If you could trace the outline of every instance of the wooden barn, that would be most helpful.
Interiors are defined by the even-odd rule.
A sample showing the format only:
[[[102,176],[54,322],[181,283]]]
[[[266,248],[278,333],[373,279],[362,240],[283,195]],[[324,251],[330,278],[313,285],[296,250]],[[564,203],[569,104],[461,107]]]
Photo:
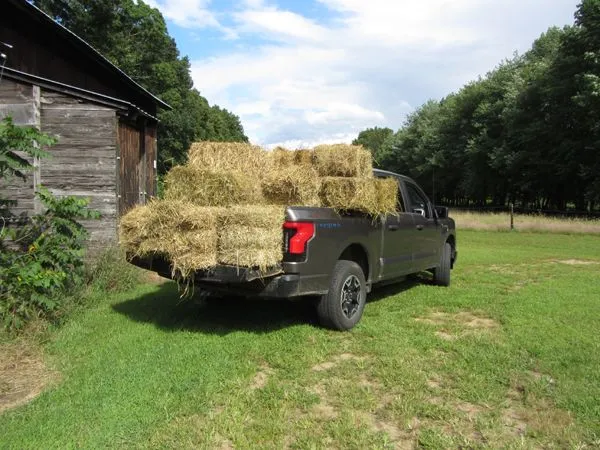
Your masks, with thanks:
[[[38,185],[43,185],[56,195],[72,195],[90,198],[90,206],[102,212],[102,219],[85,223],[91,234],[90,246],[99,247],[116,241],[118,218],[134,205],[145,202],[156,193],[157,127],[157,109],[170,107],[134,81],[84,41],[25,0],[4,0],[0,8],[0,63],[3,67],[0,80],[0,119],[10,114],[15,124],[35,126],[43,132],[58,138],[58,143],[50,149],[51,158],[33,161],[35,170],[26,182],[13,178],[7,182],[0,181],[0,197],[18,202],[11,212],[20,215],[30,215],[42,209],[34,194]]]

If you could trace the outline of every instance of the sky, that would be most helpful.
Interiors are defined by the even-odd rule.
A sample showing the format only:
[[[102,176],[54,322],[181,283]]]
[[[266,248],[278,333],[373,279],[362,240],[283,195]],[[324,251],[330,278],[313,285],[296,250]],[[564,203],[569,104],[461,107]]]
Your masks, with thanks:
[[[363,129],[376,126],[397,129],[401,127],[407,115],[429,99],[439,99],[489,71],[503,60],[528,50],[535,39],[549,27],[571,24],[579,0],[224,0],[143,0],[161,11],[182,55],[189,57],[195,87],[213,104],[217,104],[238,115],[251,142],[270,147],[281,145],[291,148],[309,147],[321,143],[349,142]]]

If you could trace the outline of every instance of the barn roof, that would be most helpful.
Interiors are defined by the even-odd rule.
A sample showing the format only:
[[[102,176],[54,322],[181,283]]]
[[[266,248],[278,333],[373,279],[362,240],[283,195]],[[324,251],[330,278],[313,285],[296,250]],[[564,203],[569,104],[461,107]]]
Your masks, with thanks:
[[[5,3],[11,4],[16,7],[27,15],[29,19],[45,25],[51,28],[53,32],[68,42],[79,51],[86,54],[95,63],[107,70],[129,88],[150,101],[163,108],[168,109],[172,109],[168,104],[150,92],[130,77],[123,71],[111,62],[92,46],[80,37],[56,21],[40,9],[32,4],[25,0],[9,0]],[[78,89],[75,85],[70,87]]]

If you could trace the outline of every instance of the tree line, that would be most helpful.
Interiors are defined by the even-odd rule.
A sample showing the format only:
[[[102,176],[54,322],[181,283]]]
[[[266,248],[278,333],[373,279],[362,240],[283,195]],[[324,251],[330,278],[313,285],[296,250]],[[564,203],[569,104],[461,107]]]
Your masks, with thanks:
[[[430,100],[408,116],[403,126],[396,132],[388,128],[376,128],[363,131],[355,141],[371,148],[378,167],[412,176],[432,193],[434,180],[438,201],[453,206],[502,206],[513,203],[526,208],[591,211],[600,207],[600,0],[583,0],[577,7],[574,24],[563,28],[550,28],[535,41],[530,50],[503,62],[486,75],[440,100]]]
[[[160,12],[141,1],[131,0],[34,0],[33,3],[63,25],[81,37],[137,82],[171,106],[172,111],[160,111],[158,115],[160,122],[158,130],[158,170],[163,175],[171,166],[184,162],[191,142],[199,140],[248,142],[241,123],[236,115],[216,105],[210,106],[208,101],[194,88],[190,72],[190,62],[186,56],[181,57],[174,39],[169,35],[164,18]]]

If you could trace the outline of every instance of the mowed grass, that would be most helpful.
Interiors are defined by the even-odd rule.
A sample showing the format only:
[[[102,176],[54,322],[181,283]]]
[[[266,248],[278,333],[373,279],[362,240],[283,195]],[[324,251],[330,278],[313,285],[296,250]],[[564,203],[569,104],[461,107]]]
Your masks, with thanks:
[[[562,217],[548,217],[540,215],[536,215],[514,214],[514,226],[517,231],[574,234],[600,234],[600,219],[589,219]],[[469,230],[502,231],[510,231],[510,213],[488,213],[466,212],[450,210],[450,215],[456,222],[458,229]]]
[[[0,447],[5,448],[442,448],[576,448],[600,446],[600,236],[477,232],[459,232],[459,259],[450,289],[435,287],[422,278],[373,292],[360,325],[349,334],[318,329],[312,309],[306,304],[231,301],[219,304],[180,303],[174,284],[143,286],[126,295],[103,299],[96,307],[72,319],[44,346],[48,366],[60,374],[59,381],[29,404],[0,414]]]

